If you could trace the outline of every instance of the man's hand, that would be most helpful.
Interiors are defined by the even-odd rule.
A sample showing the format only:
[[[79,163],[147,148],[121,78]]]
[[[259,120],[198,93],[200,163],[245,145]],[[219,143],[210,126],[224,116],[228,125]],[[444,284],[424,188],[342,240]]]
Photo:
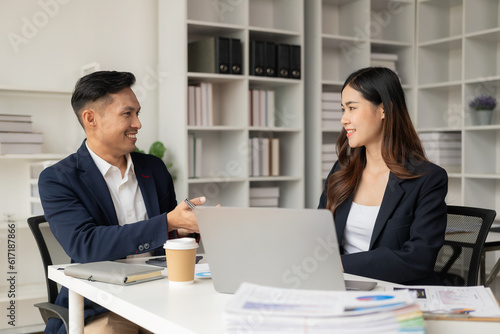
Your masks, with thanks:
[[[167,217],[168,231],[178,230],[179,236],[184,236],[190,233],[199,233],[198,225],[196,219],[196,217],[194,213],[184,201],[183,201],[177,205],[175,209],[168,213],[167,212]],[[201,205],[206,202],[206,198],[203,196],[195,198],[190,201],[196,206]]]

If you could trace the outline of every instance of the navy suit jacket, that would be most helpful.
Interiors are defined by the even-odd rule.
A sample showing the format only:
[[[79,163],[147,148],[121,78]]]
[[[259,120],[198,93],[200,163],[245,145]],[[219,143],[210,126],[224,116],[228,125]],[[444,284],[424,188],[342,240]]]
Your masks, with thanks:
[[[168,237],[166,213],[174,209],[177,205],[172,178],[161,159],[154,156],[138,153],[131,153],[134,169],[147,211],[149,219],[132,224],[119,225],[113,202],[105,181],[87,149],[84,141],[78,151],[52,166],[45,169],[39,177],[39,192],[45,216],[54,235],[73,262],[81,263],[106,260],[116,260],[130,255],[153,251],[157,254],[163,254],[163,245]],[[85,305],[85,318],[107,311],[104,307],[86,300]],[[51,333],[65,332],[62,322],[52,318],[47,325],[46,332]],[[68,307],[67,289],[62,289],[58,296],[56,303]]]
[[[443,283],[433,270],[437,255],[444,241],[447,218],[447,207],[445,201],[445,197],[447,193],[448,179],[446,171],[440,167],[431,163],[424,163],[416,172],[423,172],[423,176],[413,179],[400,179],[391,172],[375,224],[368,251],[350,254],[345,254],[342,246],[340,247],[343,269],[347,273],[403,284],[415,284],[438,285]],[[348,215],[352,204],[353,195],[338,206],[334,216],[335,225],[339,245],[341,245]],[[326,208],[326,187],[328,179],[333,172],[339,169],[337,161],[327,178],[318,208]]]

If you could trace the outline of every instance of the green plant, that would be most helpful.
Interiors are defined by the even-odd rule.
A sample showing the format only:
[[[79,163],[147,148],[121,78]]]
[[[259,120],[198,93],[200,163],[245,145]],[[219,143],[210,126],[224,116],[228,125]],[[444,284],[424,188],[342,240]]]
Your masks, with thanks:
[[[471,102],[470,100],[469,107],[473,110],[493,110],[496,106],[496,100],[493,96],[487,95],[482,95],[477,97],[475,97]]]
[[[163,160],[165,153],[167,150],[163,143],[160,141],[156,141],[151,144],[148,153],[155,156]],[[173,164],[171,163],[165,163],[168,170],[169,169],[171,168]],[[135,152],[146,153],[137,147],[136,146]]]

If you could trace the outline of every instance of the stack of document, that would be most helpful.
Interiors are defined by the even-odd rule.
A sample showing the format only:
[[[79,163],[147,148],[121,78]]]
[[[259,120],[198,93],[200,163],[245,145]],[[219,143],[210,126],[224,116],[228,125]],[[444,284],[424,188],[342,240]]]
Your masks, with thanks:
[[[279,207],[279,187],[250,187],[250,196],[249,201],[250,207]]]
[[[385,67],[390,69],[397,73],[396,66],[396,64],[398,60],[398,55],[396,54],[384,53],[371,53],[370,60],[371,58],[371,66],[376,66]]]
[[[274,333],[278,332],[291,333],[384,333],[425,333],[423,313],[416,303],[416,294],[406,290],[388,292],[330,291],[323,291],[288,289],[261,286],[248,283],[243,283],[226,307],[224,317],[227,333]]]
[[[339,159],[338,158],[336,151],[336,144],[334,143],[323,143],[322,146],[322,175],[323,179],[326,179],[329,173],[333,167],[335,162]]]
[[[343,115],[342,109],[341,94],[340,92],[322,92],[322,120],[321,122],[323,131],[341,131],[342,127],[341,123],[341,119]]]
[[[462,153],[462,142],[461,138],[462,136],[460,132],[429,132],[419,134],[421,141],[428,159],[436,164],[447,168],[452,167],[452,171],[461,165]]]
[[[32,125],[31,115],[0,114],[0,154],[35,154],[42,153],[43,133],[33,132]]]
[[[417,303],[423,312],[426,319],[434,319],[475,318],[479,320],[500,321],[500,306],[494,295],[489,287],[479,286],[408,286],[404,288],[416,293],[417,297]],[[401,288],[393,288],[396,290]]]

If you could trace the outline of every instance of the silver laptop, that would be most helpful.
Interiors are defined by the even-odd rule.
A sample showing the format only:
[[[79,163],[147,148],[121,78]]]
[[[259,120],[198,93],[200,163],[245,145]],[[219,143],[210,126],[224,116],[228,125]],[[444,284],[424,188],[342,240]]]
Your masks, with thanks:
[[[198,206],[195,210],[207,261],[209,265],[215,290],[224,293],[234,293],[243,282],[286,288],[322,290],[346,290],[346,285],[344,280],[332,213],[327,210],[304,209],[261,208],[208,207]],[[363,285],[354,288],[367,290],[376,286],[375,282],[358,282]]]

